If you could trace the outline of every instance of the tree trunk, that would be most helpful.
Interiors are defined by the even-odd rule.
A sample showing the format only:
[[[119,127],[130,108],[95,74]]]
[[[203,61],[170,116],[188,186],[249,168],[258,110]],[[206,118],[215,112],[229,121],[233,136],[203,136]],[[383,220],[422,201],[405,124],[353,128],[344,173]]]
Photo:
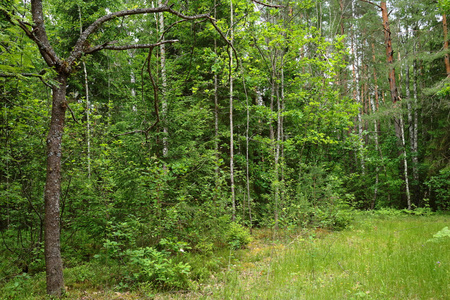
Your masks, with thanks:
[[[448,51],[449,42],[448,41],[448,34],[447,23],[446,14],[443,14],[443,23],[444,41],[444,51]],[[445,60],[446,72],[448,78],[450,75],[450,58],[448,53],[446,53],[445,56]]]
[[[372,112],[375,113],[378,111],[379,101],[377,75],[375,67],[373,70],[374,83],[375,83],[374,91],[375,97],[375,103],[372,97],[370,97],[370,103],[372,108]],[[379,146],[379,139],[378,120],[374,117],[374,131],[375,147],[377,154],[378,152],[382,161],[383,157],[381,150]],[[373,200],[371,204],[372,211],[375,207],[378,195],[379,175],[379,167],[377,164],[376,169],[376,180],[374,192],[374,196]],[[374,63],[376,62],[375,52],[375,48],[372,42],[372,48],[373,54],[372,58]],[[388,198],[390,198],[390,194],[388,190]],[[386,169],[385,172],[386,174]]]
[[[394,59],[394,52],[392,47],[392,43],[390,27],[389,23],[387,6],[385,1],[380,3],[381,7],[383,22],[383,26],[385,37],[386,54],[389,71],[388,80],[389,78],[390,91],[392,102],[395,104],[399,99],[398,90],[396,84],[395,73],[395,69],[393,65]]]
[[[280,199],[280,189],[279,160],[280,156],[281,134],[281,106],[280,97],[278,94],[279,87],[276,84],[277,108],[277,131],[275,145],[275,155],[274,159],[275,169],[275,174],[274,179],[275,189],[274,194],[275,192],[275,228],[277,229],[278,227]]]
[[[90,112],[89,91],[88,75],[87,73],[86,64],[83,60],[83,63],[82,61],[85,84],[85,89],[86,111],[86,121],[87,125],[86,125],[87,147],[87,156],[88,178],[90,182],[91,176],[91,159],[90,138]],[[79,18],[80,24],[80,37],[83,31],[82,22],[82,20],[81,7],[78,5]]]
[[[167,82],[166,67],[166,63],[165,44],[160,44],[160,54],[161,74],[162,96],[161,109],[163,125],[163,157],[167,157],[169,149],[168,148],[168,135],[167,118],[168,108],[167,95],[166,97],[167,91]],[[165,30],[164,17],[164,13],[159,13],[159,30],[160,34],[163,34]],[[163,4],[161,0],[158,0],[158,6],[162,6]]]
[[[398,89],[397,89],[395,73],[395,67],[393,66],[394,60],[394,52],[392,47],[392,43],[390,27],[389,23],[387,6],[385,1],[380,3],[380,6],[382,14],[384,35],[385,35],[386,58],[388,65],[388,78],[390,90],[391,99],[394,105],[399,101]],[[395,132],[398,139],[401,144],[401,138],[402,140],[401,133],[400,122],[396,117],[394,120]]]
[[[385,36],[386,54],[389,71],[389,75],[388,76],[390,88],[391,99],[395,106],[400,99],[396,83],[395,73],[395,69],[393,65],[394,61],[394,51],[393,53],[391,34],[388,17],[388,13],[387,6],[385,1],[380,3],[380,7],[382,12],[383,23],[383,27]],[[405,184],[407,201],[408,209],[411,209],[411,203],[409,186],[407,158],[405,145],[404,126],[403,118],[400,111],[400,118],[394,118],[395,129],[396,135],[400,143],[401,147],[401,154],[403,158],[403,163],[405,180]]]
[[[353,55],[352,71],[354,88],[353,91],[353,98],[360,106],[358,110],[357,120],[358,132],[358,136],[360,143],[359,151],[355,156],[357,163],[359,157],[362,176],[365,174],[365,161],[363,153],[363,130],[362,115],[363,111],[362,96],[362,90],[361,93],[359,87],[360,75],[356,71],[360,69],[358,65],[358,59],[359,61],[358,55],[355,44],[355,39],[354,30],[352,27],[351,36],[351,51]],[[356,11],[354,5],[352,8],[352,12]],[[354,15],[352,17],[356,19]]]
[[[53,95],[52,110],[50,128],[47,138],[47,173],[45,190],[44,194],[45,204],[45,255],[47,278],[47,293],[57,297],[61,296],[64,290],[63,268],[60,247],[60,206],[61,184],[61,176],[62,138],[65,120],[65,113],[67,106],[65,98],[66,92],[67,75],[60,75],[55,80],[60,84],[52,89]]]
[[[343,35],[345,34],[344,27],[344,5],[343,0],[339,0],[339,4],[341,12],[340,23],[340,34]]]
[[[408,210],[412,210],[411,199],[410,188],[409,183],[408,170],[408,166],[406,150],[404,127],[403,117],[401,115],[400,118],[400,125],[401,135],[402,151],[403,165],[404,169],[405,185],[406,196],[407,200],[407,204]]]
[[[214,126],[215,130],[214,132],[216,165],[215,170],[215,185],[217,189],[219,182],[219,172],[220,174],[219,163],[220,156],[219,151],[219,107],[218,86],[219,88],[218,80],[218,76],[217,72],[214,72],[214,116],[215,124]],[[217,17],[216,0],[214,2],[214,18],[216,19]],[[214,39],[214,52],[217,56],[217,41],[218,40]],[[217,63],[217,58],[215,59],[215,63]]]
[[[401,153],[403,161],[403,170],[405,181],[405,189],[408,209],[410,210],[412,209],[411,202],[411,197],[409,181],[408,170],[408,164],[406,148],[405,127],[403,117],[401,110],[400,111],[400,116],[398,119],[400,130]],[[406,85],[406,93],[407,99],[409,96],[409,75],[407,75],[406,78],[407,79],[405,84]],[[398,56],[398,61],[401,62],[401,56],[399,51]],[[400,82],[402,78],[402,73],[400,70]],[[407,74],[409,74],[409,66],[407,66],[407,70],[408,70]],[[401,109],[402,104],[399,108]],[[409,115],[409,110],[408,113]]]
[[[376,169],[376,174],[375,183],[374,194],[371,205],[371,210],[375,209],[375,205],[377,200],[378,193],[379,177],[379,167],[377,164]],[[375,147],[377,153],[380,151],[378,135],[378,122],[375,117],[373,123],[374,127],[374,131]],[[375,103],[372,97],[368,96],[370,97],[370,103],[372,108],[372,112],[375,113],[376,112],[376,108]],[[376,87],[376,82],[375,85]]]
[[[235,197],[234,174],[234,139],[233,134],[234,136],[233,119],[233,77],[232,73],[233,71],[233,51],[230,46],[229,53],[230,62],[229,65],[229,95],[230,109],[229,113],[230,121],[230,177],[232,208],[232,220],[235,221],[236,215],[236,201]],[[233,35],[233,17],[234,13],[233,4],[230,0],[230,34],[231,40],[230,42],[232,45],[234,36]]]
[[[417,127],[415,123],[417,121],[414,117],[417,108],[415,104],[415,100],[411,99],[410,82],[410,69],[407,63],[405,74],[406,95],[407,101],[407,113],[409,128],[409,132],[410,148],[412,156],[412,160],[413,180],[412,184],[414,198],[416,203],[418,202],[418,183],[419,185],[418,178],[418,171],[417,150],[416,146],[417,144],[415,131]],[[413,69],[415,66],[413,63]]]
[[[414,181],[417,185],[417,190],[415,191],[415,195],[419,195],[419,172],[418,149],[418,122],[419,124],[418,117],[418,98],[417,75],[417,62],[415,59],[413,62],[413,101],[413,124],[409,126],[413,127],[413,143],[414,144],[410,145],[412,154],[413,176]],[[416,54],[416,49],[414,46],[414,51]]]
[[[247,203],[249,217],[249,221],[250,231],[252,233],[253,222],[252,217],[252,210],[251,206],[252,200],[251,201],[250,183],[250,179],[249,158],[249,144],[250,136],[249,138],[250,120],[250,112],[249,99],[245,82],[245,76],[243,76],[243,84],[246,97],[246,181]]]

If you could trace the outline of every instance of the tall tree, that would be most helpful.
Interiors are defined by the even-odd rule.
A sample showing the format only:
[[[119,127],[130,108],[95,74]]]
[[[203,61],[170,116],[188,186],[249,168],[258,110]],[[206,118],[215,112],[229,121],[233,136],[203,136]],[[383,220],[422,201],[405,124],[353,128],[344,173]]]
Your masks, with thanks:
[[[91,45],[89,39],[102,25],[115,19],[134,15],[151,14],[167,12],[183,20],[210,19],[208,14],[204,14],[192,16],[188,16],[173,9],[167,1],[163,4],[153,8],[138,8],[110,13],[97,19],[87,26],[79,36],[69,55],[64,59],[57,52],[48,35],[45,25],[46,16],[42,0],[31,0],[30,14],[33,21],[32,25],[27,23],[19,12],[0,7],[1,12],[11,24],[19,26],[32,41],[38,46],[40,54],[48,66],[55,72],[52,85],[52,102],[51,119],[47,139],[47,168],[46,185],[44,194],[45,204],[45,255],[47,278],[47,293],[54,296],[61,296],[64,290],[63,267],[61,256],[60,237],[61,166],[62,150],[62,140],[65,124],[65,113],[67,109],[66,95],[68,78],[76,70],[76,66],[84,55],[91,54],[104,49],[115,50],[121,50],[145,48],[151,49],[162,44],[176,42],[176,40],[161,40],[153,44],[134,44],[116,45],[117,41],[109,41],[96,45]]]

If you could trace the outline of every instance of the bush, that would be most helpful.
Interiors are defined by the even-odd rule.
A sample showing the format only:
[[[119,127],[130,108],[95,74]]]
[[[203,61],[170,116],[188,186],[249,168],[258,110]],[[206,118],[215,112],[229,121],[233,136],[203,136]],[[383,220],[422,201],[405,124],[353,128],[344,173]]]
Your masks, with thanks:
[[[159,251],[151,247],[146,247],[133,250],[127,250],[126,255],[132,268],[132,279],[141,282],[149,281],[166,288],[186,288],[188,281],[188,276],[191,269],[190,264],[179,262],[177,263],[169,258],[169,252],[165,251]]]
[[[228,244],[229,244],[231,248],[236,249],[244,248],[246,246],[250,243],[252,239],[249,230],[243,226],[235,222],[233,222],[229,224],[228,229],[226,233],[226,240]]]
[[[446,210],[450,209],[450,166],[439,171],[439,174],[431,177],[425,184],[430,188],[435,199],[433,206],[438,210]]]

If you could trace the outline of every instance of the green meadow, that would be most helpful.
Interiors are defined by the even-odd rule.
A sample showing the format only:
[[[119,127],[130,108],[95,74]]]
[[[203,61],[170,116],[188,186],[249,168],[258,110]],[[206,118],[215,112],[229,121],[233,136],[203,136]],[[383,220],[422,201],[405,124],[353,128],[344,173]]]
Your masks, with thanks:
[[[446,215],[416,216],[403,215],[391,212],[386,214],[359,213],[349,227],[341,231],[331,231],[320,228],[282,230],[258,229],[253,230],[252,242],[245,249],[223,249],[206,256],[192,252],[187,252],[177,257],[179,261],[191,265],[189,289],[161,293],[151,285],[131,286],[121,286],[118,277],[125,266],[115,265],[88,264],[65,269],[67,291],[64,299],[340,299],[450,299],[450,217]],[[3,287],[8,299],[51,299],[42,292],[46,277],[42,274],[16,281],[17,286],[8,285]]]
[[[278,243],[273,241],[271,245],[255,243],[251,245],[241,264],[232,266],[215,285],[209,285],[202,295],[197,295],[199,299],[450,299],[450,231],[444,229],[450,225],[449,216],[430,216],[426,217],[408,216],[359,216],[351,228],[338,232],[328,232],[323,230],[305,231],[288,243]]]

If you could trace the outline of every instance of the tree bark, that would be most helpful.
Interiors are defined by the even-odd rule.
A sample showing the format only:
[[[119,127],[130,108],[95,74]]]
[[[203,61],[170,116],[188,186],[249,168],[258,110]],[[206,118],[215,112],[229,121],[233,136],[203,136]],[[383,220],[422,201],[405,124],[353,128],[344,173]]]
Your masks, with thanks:
[[[88,75],[86,67],[86,63],[84,61],[82,62],[85,84],[85,89],[86,111],[86,126],[87,148],[87,156],[88,178],[90,182],[91,176],[91,161],[90,140],[90,109],[89,92],[89,88]],[[82,15],[81,8],[78,4],[79,19],[80,25],[80,35],[81,35],[83,31],[82,22]]]
[[[214,132],[215,154],[216,159],[215,176],[215,185],[217,189],[219,185],[219,172],[220,174],[219,163],[220,156],[219,151],[219,96],[218,92],[219,92],[218,76],[217,72],[214,72],[214,128]],[[217,57],[217,40],[214,38],[214,52]],[[214,2],[214,18],[216,19],[217,17],[216,0]],[[217,58],[215,59],[215,63],[217,63]]]
[[[231,189],[232,211],[232,221],[235,221],[236,215],[236,199],[235,195],[234,174],[234,146],[233,109],[233,74],[232,76],[233,68],[233,52],[230,46],[229,53],[229,60],[230,58],[229,67],[229,101],[230,109],[229,113],[230,123],[230,181]],[[234,13],[233,4],[230,0],[230,35],[231,39],[230,43],[233,44],[233,37],[234,39],[233,30],[233,17]]]
[[[90,54],[104,49],[117,50],[122,50],[144,48],[151,49],[167,42],[175,42],[175,40],[169,41],[161,41],[155,44],[126,45],[122,46],[111,46],[117,41],[109,41],[103,44],[86,48],[86,40],[105,23],[119,17],[167,12],[184,20],[190,20],[207,19],[215,28],[231,48],[230,51],[235,50],[232,45],[224,36],[208,13],[191,16],[186,15],[174,10],[168,5],[168,1],[155,8],[139,8],[111,13],[97,19],[82,31],[70,54],[66,60],[60,59],[49,41],[45,27],[42,0],[31,0],[31,12],[33,25],[28,24],[4,9],[0,10],[11,24],[20,27],[25,33],[37,46],[42,57],[48,66],[54,69],[57,75],[53,79],[58,83],[52,86],[52,107],[50,127],[47,139],[47,167],[46,184],[44,193],[45,207],[45,216],[44,220],[45,230],[44,247],[45,253],[47,280],[47,293],[53,296],[60,297],[64,291],[63,268],[60,250],[60,212],[62,140],[67,104],[65,99],[67,80],[81,57],[85,54]],[[229,99],[232,100],[232,94]]]
[[[385,38],[386,54],[387,61],[389,69],[389,73],[388,77],[389,81],[391,98],[394,105],[399,99],[398,89],[397,88],[395,74],[395,69],[393,65],[394,61],[394,52],[392,46],[392,41],[390,27],[389,23],[387,6],[384,0],[380,5],[382,13],[383,22],[383,26]]]
[[[403,117],[401,115],[400,118],[400,125],[401,135],[402,151],[403,165],[404,169],[405,187],[407,202],[407,206],[408,210],[411,210],[412,208],[411,198],[409,181],[408,170],[408,166],[406,148],[405,140],[404,127]]]
[[[418,96],[417,73],[417,60],[414,60],[413,63],[413,120],[413,124],[409,126],[413,128],[412,132],[413,136],[413,143],[410,145],[412,154],[413,173],[413,177],[414,181],[418,186],[419,183],[419,172],[418,149],[418,126],[419,122],[418,117]],[[419,193],[419,188],[417,186],[417,190],[414,192],[417,198]],[[414,47],[414,54],[416,54],[416,44]]]
[[[163,130],[163,157],[167,157],[169,149],[168,144],[168,138],[167,115],[168,111],[167,90],[167,86],[166,63],[166,59],[165,44],[160,44],[160,60],[161,68],[162,100],[161,104],[162,106],[161,114],[162,112]],[[164,34],[165,29],[164,14],[159,12],[159,30],[161,34]],[[161,0],[158,0],[158,5],[161,6],[163,4]]]
[[[378,111],[379,103],[377,76],[376,70],[374,67],[373,72],[374,83],[375,85],[374,89],[375,99],[375,103],[372,97],[370,97],[370,101],[373,113],[376,113]],[[378,152],[380,156],[381,160],[383,160],[383,156],[381,150],[379,146],[379,139],[378,120],[374,117],[374,132],[375,146],[376,152]],[[377,164],[376,169],[376,179],[374,191],[374,196],[373,200],[371,204],[372,211],[375,207],[378,195],[379,175],[379,167]],[[372,58],[374,63],[376,62],[375,52],[375,48],[372,42],[372,48],[373,54]],[[388,197],[390,200],[390,194],[388,190]],[[385,172],[386,174],[386,169]]]
[[[356,161],[359,158],[360,165],[362,174],[363,176],[365,173],[365,159],[363,153],[363,125],[362,116],[363,112],[362,93],[359,88],[360,76],[362,76],[356,72],[360,69],[358,63],[359,58],[358,57],[358,53],[355,44],[355,39],[354,30],[352,27],[351,36],[351,52],[353,55],[352,71],[354,88],[353,93],[353,97],[356,102],[360,105],[357,116],[358,136],[360,143],[359,151],[356,155]],[[352,8],[352,12],[356,11],[354,5]],[[353,18],[356,19],[353,12]]]
[[[443,14],[443,23],[444,41],[444,51],[448,51],[449,44],[448,39],[448,34],[447,21],[446,14]],[[448,78],[450,75],[450,58],[448,53],[446,53],[445,56],[445,60],[446,72]]]
[[[411,185],[413,190],[414,199],[417,204],[419,192],[418,189],[418,171],[417,150],[416,146],[417,144],[415,131],[417,127],[415,123],[417,121],[414,117],[417,108],[415,104],[415,94],[413,99],[411,99],[410,80],[410,69],[407,63],[405,73],[405,80],[407,104],[407,113],[409,128],[409,133],[410,149],[412,156],[412,161],[413,181]],[[413,68],[416,66],[413,62]]]
[[[49,132],[47,138],[47,171],[45,191],[44,195],[45,203],[45,217],[44,221],[45,227],[45,254],[47,281],[47,293],[56,297],[60,297],[64,291],[63,267],[60,249],[60,211],[61,177],[62,137],[64,131],[65,113],[67,106],[65,98],[66,92],[67,74],[61,74],[57,76],[58,86],[53,87],[52,104],[52,113]]]
[[[340,26],[340,34],[343,35],[345,34],[344,21],[344,5],[343,0],[337,0],[339,1],[340,11],[341,9]]]

